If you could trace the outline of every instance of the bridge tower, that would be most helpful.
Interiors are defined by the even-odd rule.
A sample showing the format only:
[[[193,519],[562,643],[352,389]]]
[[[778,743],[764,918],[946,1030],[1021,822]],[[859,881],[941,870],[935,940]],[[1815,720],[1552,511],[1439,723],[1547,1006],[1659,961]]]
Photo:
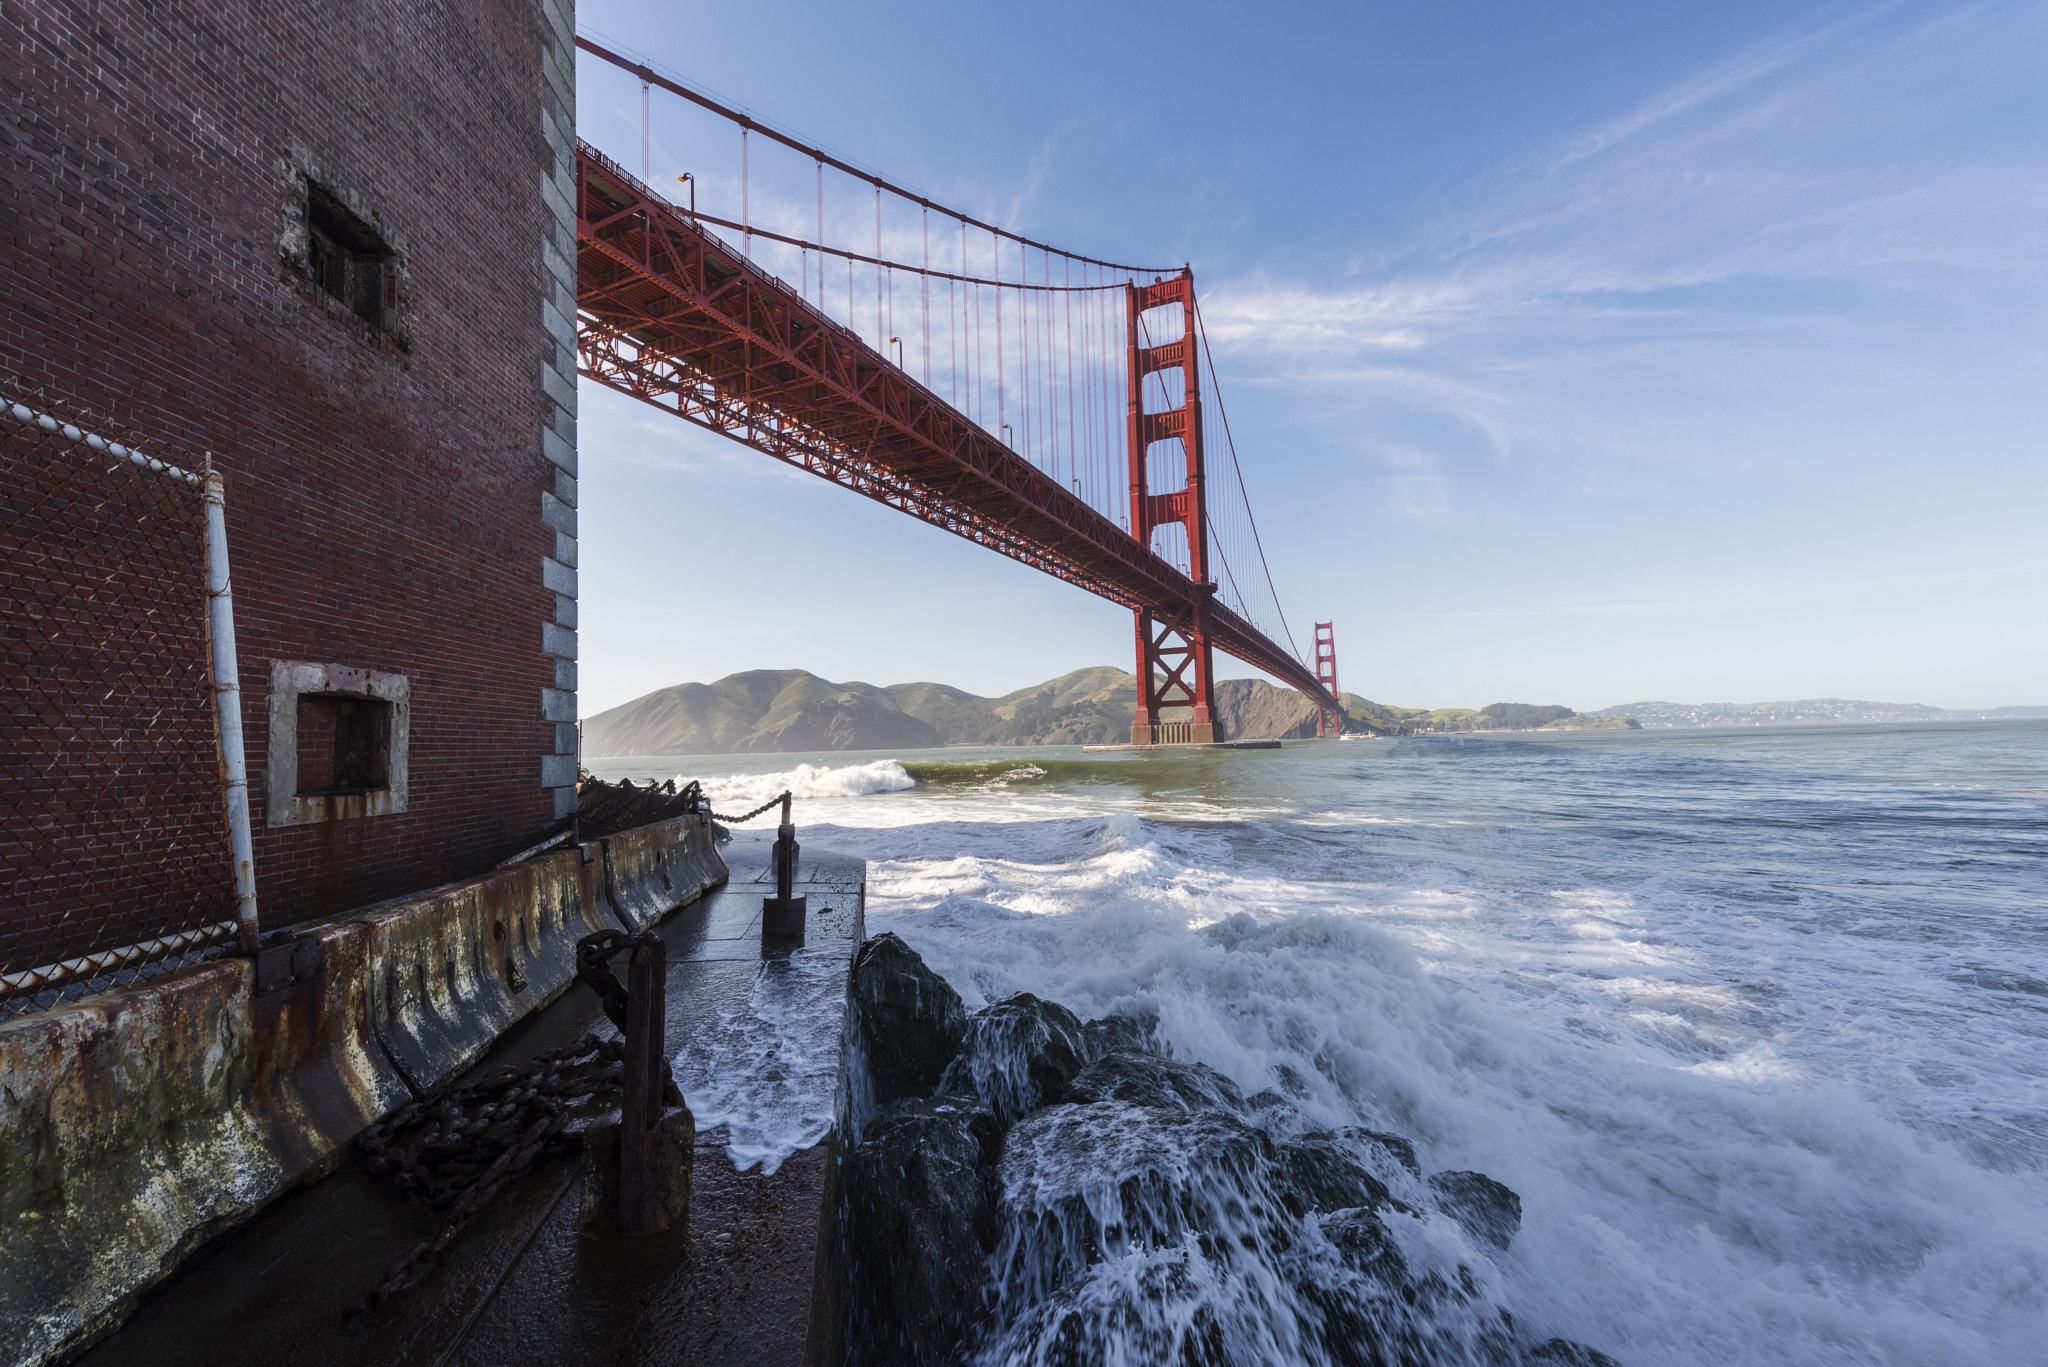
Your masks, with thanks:
[[[1175,609],[1136,610],[1137,700],[1130,739],[1134,745],[1216,742],[1209,606],[1217,587],[1209,576],[1205,486],[1192,270],[1186,267],[1178,276],[1127,286],[1129,523],[1132,536],[1149,548],[1157,527],[1179,525],[1186,531],[1187,567],[1194,591],[1187,603]],[[1147,458],[1153,447],[1177,440],[1185,464],[1179,487],[1156,492],[1151,488]],[[1181,326],[1179,338],[1146,346],[1138,321],[1148,310],[1179,305]],[[1178,405],[1158,412],[1146,412],[1147,378],[1161,376],[1151,389]],[[1186,723],[1162,723],[1161,712],[1168,707],[1191,707],[1193,719]]]
[[[1317,681],[1331,699],[1340,699],[1334,643],[1333,623],[1315,623],[1315,661]],[[1338,738],[1344,733],[1345,714],[1331,702],[1320,702],[1317,735],[1322,738]]]

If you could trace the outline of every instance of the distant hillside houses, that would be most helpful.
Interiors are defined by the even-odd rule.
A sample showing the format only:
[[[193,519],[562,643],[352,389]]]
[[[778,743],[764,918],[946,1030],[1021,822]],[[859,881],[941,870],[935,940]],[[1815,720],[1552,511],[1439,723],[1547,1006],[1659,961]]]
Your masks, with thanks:
[[[1648,728],[1705,727],[1745,727],[2048,719],[2048,706],[2011,706],[1992,709],[1943,709],[1920,704],[1902,704],[1833,698],[1745,703],[1684,704],[1659,701],[1636,702],[1608,708],[1592,716],[1628,715]]]

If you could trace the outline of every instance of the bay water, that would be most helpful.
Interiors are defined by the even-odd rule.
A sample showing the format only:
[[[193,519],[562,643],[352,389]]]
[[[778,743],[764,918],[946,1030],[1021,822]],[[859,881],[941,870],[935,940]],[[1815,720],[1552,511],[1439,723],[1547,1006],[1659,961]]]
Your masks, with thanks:
[[[1287,1089],[1311,1121],[1411,1135],[1425,1170],[1478,1169],[1520,1193],[1524,1220],[1491,1291],[1527,1335],[1583,1340],[1634,1367],[1686,1364],[2048,1364],[2048,722],[1450,736],[1290,744],[1281,750],[1085,754],[1074,747],[599,760],[602,777],[701,778],[721,811],[743,810],[790,787],[803,842],[870,860],[868,930],[897,932],[975,1006],[1024,990],[1062,1002],[1083,1016],[1154,1013],[1175,1056],[1209,1063],[1250,1092]],[[826,1116],[757,1117],[740,1159],[767,1164],[820,1137]]]

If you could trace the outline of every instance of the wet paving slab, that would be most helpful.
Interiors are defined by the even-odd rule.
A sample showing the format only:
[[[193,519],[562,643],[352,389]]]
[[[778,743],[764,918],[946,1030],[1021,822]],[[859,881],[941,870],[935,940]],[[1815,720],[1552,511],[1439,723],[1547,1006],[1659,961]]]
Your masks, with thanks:
[[[197,1367],[548,1363],[576,1367],[622,1364],[836,1364],[842,1355],[836,1248],[836,1173],[829,1127],[838,1079],[847,972],[862,932],[864,866],[860,861],[806,849],[797,878],[810,906],[803,949],[764,952],[760,938],[761,898],[774,891],[763,845],[735,847],[732,881],[658,927],[668,948],[666,1044],[698,1123],[689,1214],[682,1229],[641,1239],[602,1239],[581,1234],[580,1156],[543,1160],[480,1213],[423,1283],[386,1304],[350,1313],[397,1259],[439,1229],[440,1219],[350,1158],[323,1180],[290,1192],[250,1222],[218,1238],[147,1296],[125,1324],[76,1360],[92,1367]],[[592,992],[575,984],[560,1000],[507,1032],[470,1078],[595,1034],[615,1035]]]

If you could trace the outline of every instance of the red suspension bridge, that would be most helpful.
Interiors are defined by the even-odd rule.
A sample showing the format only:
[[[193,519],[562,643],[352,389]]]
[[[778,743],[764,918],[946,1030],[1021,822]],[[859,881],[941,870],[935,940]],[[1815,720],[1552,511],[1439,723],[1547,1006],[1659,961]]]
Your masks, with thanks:
[[[1109,599],[1133,611],[1139,681],[1133,744],[1215,742],[1213,651],[1220,650],[1298,689],[1318,706],[1320,735],[1342,733],[1329,624],[1318,624],[1317,663],[1304,662],[1281,614],[1223,412],[1190,270],[1128,266],[1063,251],[934,203],[580,37],[577,47],[638,77],[645,92],[658,87],[738,126],[738,219],[697,209],[698,177],[681,206],[650,189],[644,147],[639,177],[580,140],[577,167],[579,362],[582,375]],[[783,193],[757,222],[751,160],[757,139],[815,166],[815,231]],[[854,243],[847,210],[849,178],[858,207],[873,190],[873,241]],[[1205,372],[1223,440],[1212,444],[1203,398]],[[827,232],[827,170],[833,173],[836,217]]]

